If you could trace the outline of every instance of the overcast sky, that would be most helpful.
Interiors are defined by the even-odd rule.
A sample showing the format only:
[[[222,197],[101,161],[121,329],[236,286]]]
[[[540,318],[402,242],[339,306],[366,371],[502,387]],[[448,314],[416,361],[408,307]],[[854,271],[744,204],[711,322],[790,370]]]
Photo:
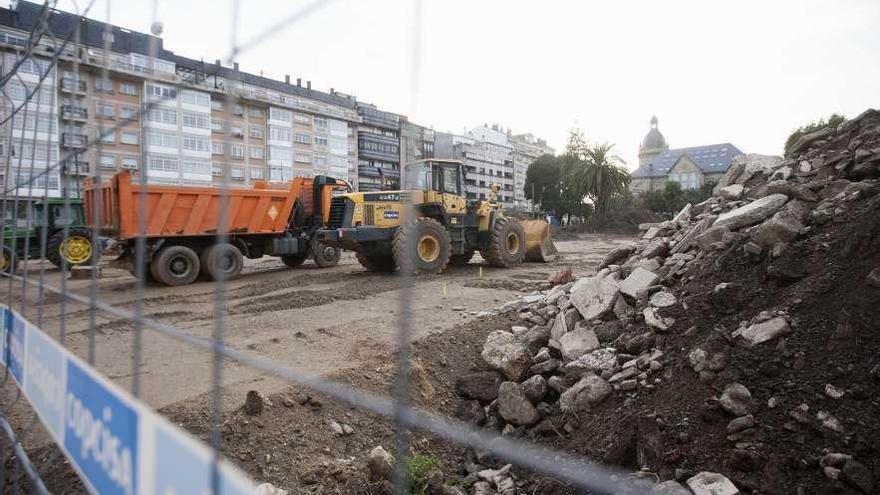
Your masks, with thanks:
[[[851,117],[880,104],[880,6],[878,0],[826,1],[600,1],[424,0],[417,92],[413,100],[414,1],[410,0],[335,0],[240,55],[241,69],[281,79],[286,74],[312,81],[314,88],[327,91],[332,87],[441,131],[461,132],[466,127],[496,122],[517,132],[531,132],[561,150],[571,127],[577,123],[591,141],[614,143],[631,170],[637,165],[637,150],[652,115],[658,115],[661,130],[673,148],[730,141],[746,152],[778,154],[789,131],[803,123],[837,111]],[[210,61],[228,56],[233,22],[231,2],[204,0],[158,1],[158,17],[164,24],[165,48],[185,56]],[[241,0],[239,40],[250,39],[311,1]],[[150,32],[152,0],[116,0],[111,3],[109,22],[134,30]],[[97,0],[89,17],[107,21],[107,0]],[[72,0],[59,0],[59,8],[74,11]]]

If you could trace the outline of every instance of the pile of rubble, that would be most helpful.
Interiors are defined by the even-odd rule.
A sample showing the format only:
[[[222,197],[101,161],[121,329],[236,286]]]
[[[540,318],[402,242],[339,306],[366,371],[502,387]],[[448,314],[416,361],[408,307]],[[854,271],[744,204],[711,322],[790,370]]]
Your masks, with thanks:
[[[872,379],[875,391],[880,377],[880,359],[868,352],[857,365],[807,346],[808,340],[824,343],[841,323],[807,316],[814,302],[829,303],[830,311],[856,305],[864,316],[867,306],[880,301],[879,195],[875,178],[880,177],[880,112],[869,110],[855,119],[802,137],[791,149],[788,158],[746,154],[736,159],[707,201],[683,208],[672,220],[639,226],[644,233],[632,246],[615,249],[606,256],[595,274],[511,301],[497,311],[518,314],[521,324],[490,333],[481,352],[488,369],[459,376],[455,389],[463,399],[458,416],[506,435],[541,439],[575,434],[592,417],[596,425],[626,409],[650,408],[687,411],[703,418],[727,417],[717,444],[731,451],[724,460],[710,459],[687,437],[698,417],[674,418],[681,430],[675,445],[638,446],[637,468],[654,472],[666,482],[653,486],[656,493],[728,494],[819,486],[817,480],[803,481],[801,473],[767,481],[768,437],[788,431],[801,446],[826,445],[823,451],[787,462],[800,465],[772,469],[815,469],[831,484],[820,489],[873,494],[878,451],[867,438],[879,438],[876,426],[867,427],[850,405],[839,404],[846,394],[862,402]],[[866,365],[870,372],[848,391],[829,382]],[[804,374],[824,389],[807,391],[809,381],[797,379],[806,361],[821,367]],[[825,404],[814,412],[807,403],[786,404],[787,400],[814,395]],[[729,477],[702,469],[706,464],[747,473]],[[819,298],[839,286],[840,297],[859,299],[827,302]],[[674,431],[655,413],[649,419],[659,425],[665,439]],[[838,277],[855,269],[862,280],[837,283]],[[880,334],[862,342],[866,349],[877,349]],[[861,451],[858,455],[833,450],[845,447]],[[695,452],[688,465],[682,452],[689,449]],[[852,234],[860,230],[868,232],[856,241]],[[853,436],[849,422],[862,428]],[[858,257],[859,266],[853,269],[850,257]],[[760,400],[749,390],[759,386]],[[849,414],[846,422],[835,414]]]

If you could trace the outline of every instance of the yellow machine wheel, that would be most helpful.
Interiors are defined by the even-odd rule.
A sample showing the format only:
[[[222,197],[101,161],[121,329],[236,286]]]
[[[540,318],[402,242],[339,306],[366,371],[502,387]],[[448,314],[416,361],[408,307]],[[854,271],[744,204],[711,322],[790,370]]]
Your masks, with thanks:
[[[92,243],[91,233],[88,229],[80,228],[72,228],[67,233],[66,238],[63,231],[56,232],[50,239],[47,248],[47,259],[55,265],[61,267],[63,263],[69,266],[87,265],[92,263],[93,257],[97,254]]]
[[[401,270],[411,273],[441,273],[447,265],[450,259],[451,243],[449,234],[445,227],[436,220],[429,218],[420,218],[415,222],[403,224],[396,230],[392,243],[392,249],[394,261]]]
[[[16,269],[17,260],[15,254],[11,248],[7,246],[0,246],[0,273],[5,274],[13,274]]]
[[[516,266],[522,263],[525,256],[525,232],[521,224],[514,218],[503,217],[496,219],[492,231],[492,236],[489,246],[480,253],[489,264],[500,267],[508,268]]]

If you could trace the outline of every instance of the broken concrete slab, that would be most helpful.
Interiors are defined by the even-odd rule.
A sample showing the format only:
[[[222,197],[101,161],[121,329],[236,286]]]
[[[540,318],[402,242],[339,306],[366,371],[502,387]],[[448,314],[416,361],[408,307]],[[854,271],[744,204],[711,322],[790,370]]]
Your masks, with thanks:
[[[726,477],[718,473],[704,471],[688,479],[686,483],[694,495],[737,495],[741,493],[736,486]]]
[[[523,391],[520,385],[514,382],[507,381],[502,383],[499,389],[498,400],[498,412],[506,421],[516,426],[529,425],[536,423],[540,419],[540,415]]]
[[[768,248],[782,242],[790,242],[796,239],[805,225],[804,221],[810,211],[809,207],[805,202],[798,200],[793,200],[769,219],[763,222],[758,228],[753,237],[755,241]]]
[[[574,385],[561,394],[560,401],[560,408],[564,411],[575,411],[585,409],[600,403],[612,393],[612,389],[610,385],[600,377],[594,374],[588,374]]]
[[[733,184],[728,186],[724,187],[718,189],[716,194],[721,197],[728,200],[735,200],[739,199],[742,195],[745,187],[741,184]]]
[[[560,351],[564,359],[571,361],[575,360],[586,354],[591,352],[598,348],[600,343],[594,331],[589,328],[579,328],[563,335],[559,340],[560,346]]]
[[[525,345],[517,339],[512,333],[499,330],[489,334],[481,354],[485,362],[490,366],[500,371],[510,380],[519,380],[531,364],[531,355]]]
[[[646,289],[651,286],[656,284],[659,279],[658,275],[642,268],[637,267],[632,272],[619,286],[619,291],[633,298],[637,297],[638,292]]]
[[[618,293],[619,282],[617,273],[599,274],[593,277],[580,278],[571,289],[570,296],[571,303],[578,310],[585,320],[589,320],[601,317],[612,309]]]
[[[790,333],[792,330],[786,318],[780,316],[758,323],[752,325],[746,328],[735,331],[732,336],[741,338],[747,347],[751,347],[758,344],[772,340],[780,336]]]
[[[781,194],[772,194],[720,215],[713,225],[718,227],[725,226],[733,230],[752,225],[762,221],[782,208],[788,200],[788,196]]]

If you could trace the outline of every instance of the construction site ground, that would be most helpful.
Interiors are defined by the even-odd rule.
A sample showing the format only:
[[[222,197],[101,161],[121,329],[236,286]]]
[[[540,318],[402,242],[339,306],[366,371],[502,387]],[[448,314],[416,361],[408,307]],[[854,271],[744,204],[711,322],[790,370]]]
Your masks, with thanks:
[[[366,272],[349,253],[344,253],[338,267],[320,270],[310,261],[298,269],[288,269],[276,258],[249,259],[240,278],[226,283],[219,297],[215,283],[203,282],[181,287],[145,286],[142,310],[145,317],[172,325],[191,335],[209,339],[215,330],[218,298],[228,308],[223,317],[223,338],[230,347],[254,353],[296,370],[343,380],[358,388],[382,392],[393,373],[400,298],[401,276]],[[466,337],[468,324],[479,315],[538,287],[556,273],[570,267],[575,276],[592,272],[608,250],[633,242],[633,237],[584,234],[575,239],[556,242],[560,255],[556,261],[544,264],[528,263],[511,270],[485,266],[478,254],[466,267],[449,267],[443,275],[417,277],[412,298],[412,340],[423,340],[439,352],[427,356],[416,351],[426,369],[449,364],[461,348],[444,341],[444,335]],[[198,435],[206,433],[208,414],[206,395],[211,389],[211,354],[145,328],[142,334],[141,372],[141,399]],[[31,290],[25,316],[55,337],[60,337],[61,313],[65,313],[65,345],[84,358],[89,358],[90,323],[94,317],[94,365],[106,376],[128,390],[132,383],[133,323],[128,319],[90,309],[48,293],[40,309],[34,304],[36,289]],[[227,359],[222,376],[225,409],[231,414],[242,405],[247,391],[256,390],[267,395],[292,392],[281,380]],[[98,299],[115,307],[135,311],[137,297],[136,280],[124,271],[104,266],[99,281]],[[16,401],[15,386],[8,380],[0,393],[0,402],[12,405],[12,422],[26,426],[33,415],[23,399]],[[286,422],[278,428],[293,428],[303,433],[301,449],[287,453],[295,458],[313,450],[328,449],[326,444],[307,445],[309,437],[324,442],[326,434],[309,435],[307,424],[293,426]],[[51,451],[47,438],[36,428],[24,445],[42,452]],[[1,296],[19,310],[21,283],[16,283],[10,296],[7,285],[0,286]],[[89,297],[90,280],[67,280],[67,290]],[[416,383],[417,402],[422,402],[435,392],[431,383]],[[59,288],[62,274],[54,268],[44,271],[45,283]],[[40,267],[32,263],[27,269],[29,280],[38,280]],[[319,414],[314,427],[328,431],[326,414]],[[271,436],[271,419],[262,418],[260,426]],[[239,459],[252,476],[260,476],[246,460]],[[72,479],[58,471],[55,482],[68,483]],[[480,346],[486,331],[479,331],[473,346]],[[338,422],[357,413],[348,410]],[[483,326],[493,320],[484,318],[476,322]],[[454,414],[434,403],[443,414]],[[270,478],[290,479],[288,473]],[[289,473],[300,479],[303,472]],[[371,371],[377,376],[371,385]],[[375,441],[364,435],[363,442]]]

